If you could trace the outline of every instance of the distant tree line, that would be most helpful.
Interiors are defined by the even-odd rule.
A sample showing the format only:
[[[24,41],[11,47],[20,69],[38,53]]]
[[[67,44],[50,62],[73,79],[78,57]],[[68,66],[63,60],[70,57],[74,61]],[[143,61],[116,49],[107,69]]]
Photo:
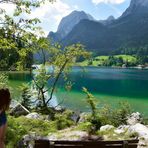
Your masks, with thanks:
[[[143,64],[141,65],[148,63],[148,44],[147,46],[141,47],[122,47],[112,53],[114,55],[122,54],[129,55],[134,55],[132,56],[136,57],[137,61],[136,64]]]

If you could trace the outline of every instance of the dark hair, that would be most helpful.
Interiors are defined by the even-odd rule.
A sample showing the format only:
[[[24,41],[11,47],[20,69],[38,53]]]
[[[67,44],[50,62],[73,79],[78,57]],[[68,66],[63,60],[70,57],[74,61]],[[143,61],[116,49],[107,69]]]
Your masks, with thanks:
[[[7,89],[0,89],[0,110],[6,111],[5,110],[9,109],[10,101],[11,103],[11,98],[10,94],[9,89],[5,88]]]

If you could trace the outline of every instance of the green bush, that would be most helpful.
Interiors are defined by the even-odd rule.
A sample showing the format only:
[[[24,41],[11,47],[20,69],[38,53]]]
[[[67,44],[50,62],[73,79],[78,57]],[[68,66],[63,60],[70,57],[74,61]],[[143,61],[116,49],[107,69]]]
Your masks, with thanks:
[[[110,124],[116,126],[123,125],[121,124],[126,124],[127,117],[130,113],[131,115],[131,110],[130,105],[126,102],[119,102],[118,108],[114,109],[107,105],[102,107],[102,109],[98,108],[97,107],[96,98],[85,88],[83,88],[83,92],[87,95],[86,99],[91,111],[91,116],[86,121],[90,122],[92,125],[90,129],[90,133],[94,133],[103,125]]]
[[[126,124],[127,116],[131,114],[132,110],[131,112],[131,108],[130,105],[126,102],[119,102],[119,103],[118,107],[114,109],[109,106],[104,106],[99,112],[99,114],[102,125],[104,125],[108,124],[116,126],[116,127],[123,124]]]
[[[8,120],[8,126],[6,136],[6,146],[9,148],[17,147],[16,146],[17,142],[21,140],[23,136],[23,135],[27,134],[28,131],[26,130],[24,126],[23,126],[12,117],[9,117]]]
[[[22,105],[29,110],[30,110],[31,104],[32,103],[31,100],[31,95],[32,97],[30,88],[29,84],[27,84],[23,83],[21,87],[20,85],[21,95],[21,100],[22,98],[21,103]]]
[[[8,148],[12,148],[17,146],[15,145],[21,140],[24,135],[34,132],[38,135],[43,136],[47,136],[49,132],[50,133],[58,131],[56,129],[56,127],[55,122],[51,121],[52,122],[40,120],[34,119],[28,119],[22,116],[23,117],[16,118],[9,116],[8,119],[8,127],[6,135],[6,144]]]
[[[91,128],[89,129],[89,133],[92,134],[94,134],[101,126],[102,125],[100,119],[99,115],[97,113],[98,109],[97,108],[96,98],[85,88],[83,86],[83,92],[87,95],[86,99],[91,111],[91,115],[89,119],[88,120],[91,124]]]
[[[55,120],[56,128],[59,130],[69,127],[73,125],[74,125],[74,121],[72,121],[70,117],[71,117],[72,113],[72,111],[68,110],[66,110],[66,111],[61,114],[62,113],[55,114]]]

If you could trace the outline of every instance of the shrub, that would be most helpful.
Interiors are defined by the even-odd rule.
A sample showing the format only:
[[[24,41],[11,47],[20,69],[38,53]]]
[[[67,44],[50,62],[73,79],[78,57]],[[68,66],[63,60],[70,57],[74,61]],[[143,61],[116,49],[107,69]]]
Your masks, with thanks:
[[[56,128],[59,130],[69,127],[74,124],[74,120],[73,122],[71,118],[70,118],[72,114],[72,111],[66,110],[68,111],[66,111],[61,114],[59,113],[55,114],[55,120]]]
[[[2,74],[0,71],[0,88],[8,88],[8,75],[7,74],[2,72]]]
[[[30,88],[28,84],[22,84],[21,88],[20,86],[22,100],[21,103],[23,106],[29,110],[31,106],[31,102],[32,104],[31,99],[31,93]]]
[[[109,106],[105,105],[107,106],[105,106],[99,111],[101,123],[104,125],[106,124],[110,124],[116,126],[116,127],[123,124],[126,124],[127,116],[131,114],[131,109],[130,105],[126,102],[119,102],[118,108],[114,109],[113,109]]]
[[[34,132],[38,135],[43,136],[47,136],[48,134],[49,133],[56,132],[56,126],[54,122],[52,120],[51,122],[47,121],[40,120],[34,119],[27,119],[27,118],[22,116],[22,117],[15,118],[10,116],[8,116],[8,127],[6,135],[6,146],[9,148],[16,147],[16,144],[21,140],[24,135]]]
[[[100,118],[97,113],[97,106],[95,97],[85,88],[83,88],[83,90],[87,96],[87,98],[86,96],[87,102],[90,107],[91,111],[91,115],[89,120],[92,125],[92,126],[89,131],[90,135],[92,132],[92,134],[96,132],[101,126]]]

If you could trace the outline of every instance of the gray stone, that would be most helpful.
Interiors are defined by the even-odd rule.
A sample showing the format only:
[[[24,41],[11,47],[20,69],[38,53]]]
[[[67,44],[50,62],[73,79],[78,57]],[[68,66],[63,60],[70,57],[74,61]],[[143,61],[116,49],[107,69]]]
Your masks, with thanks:
[[[79,114],[74,112],[71,116],[70,119],[71,117],[71,121],[72,120],[76,123],[79,121],[80,117],[80,115]]]
[[[26,114],[26,118],[33,119],[42,119],[42,118],[38,113],[34,112],[32,113],[31,113],[27,115]]]
[[[100,129],[100,131],[109,131],[115,129],[115,127],[111,125],[104,125],[106,126],[101,126]]]
[[[62,130],[58,132],[53,134],[53,133],[48,135],[48,139],[51,140],[79,140],[84,138],[82,137],[88,137],[88,133],[84,131],[71,131],[71,129],[64,129],[66,130]]]
[[[148,147],[148,130],[147,126],[146,126],[142,124],[138,123],[134,125],[131,125],[128,130],[129,134],[136,133],[138,134],[139,142],[139,147],[137,148],[140,148],[144,146],[146,148]]]
[[[17,104],[12,107],[11,106],[10,113],[11,115],[16,116],[26,115],[30,113],[26,108],[19,103],[17,103]]]
[[[89,114],[84,112],[85,113],[81,113],[80,116],[78,123],[79,121],[79,123],[86,122],[89,116]]]
[[[138,123],[141,123],[142,121],[141,114],[138,112],[134,113],[131,114],[131,115],[127,117],[127,121],[126,121],[128,125],[134,125]]]
[[[20,148],[24,148],[22,147],[29,148],[34,148],[34,141],[37,139],[48,139],[46,137],[42,137],[35,134],[37,133],[33,132],[31,133],[30,133],[26,135],[24,135],[22,139],[18,142],[17,147]]]

